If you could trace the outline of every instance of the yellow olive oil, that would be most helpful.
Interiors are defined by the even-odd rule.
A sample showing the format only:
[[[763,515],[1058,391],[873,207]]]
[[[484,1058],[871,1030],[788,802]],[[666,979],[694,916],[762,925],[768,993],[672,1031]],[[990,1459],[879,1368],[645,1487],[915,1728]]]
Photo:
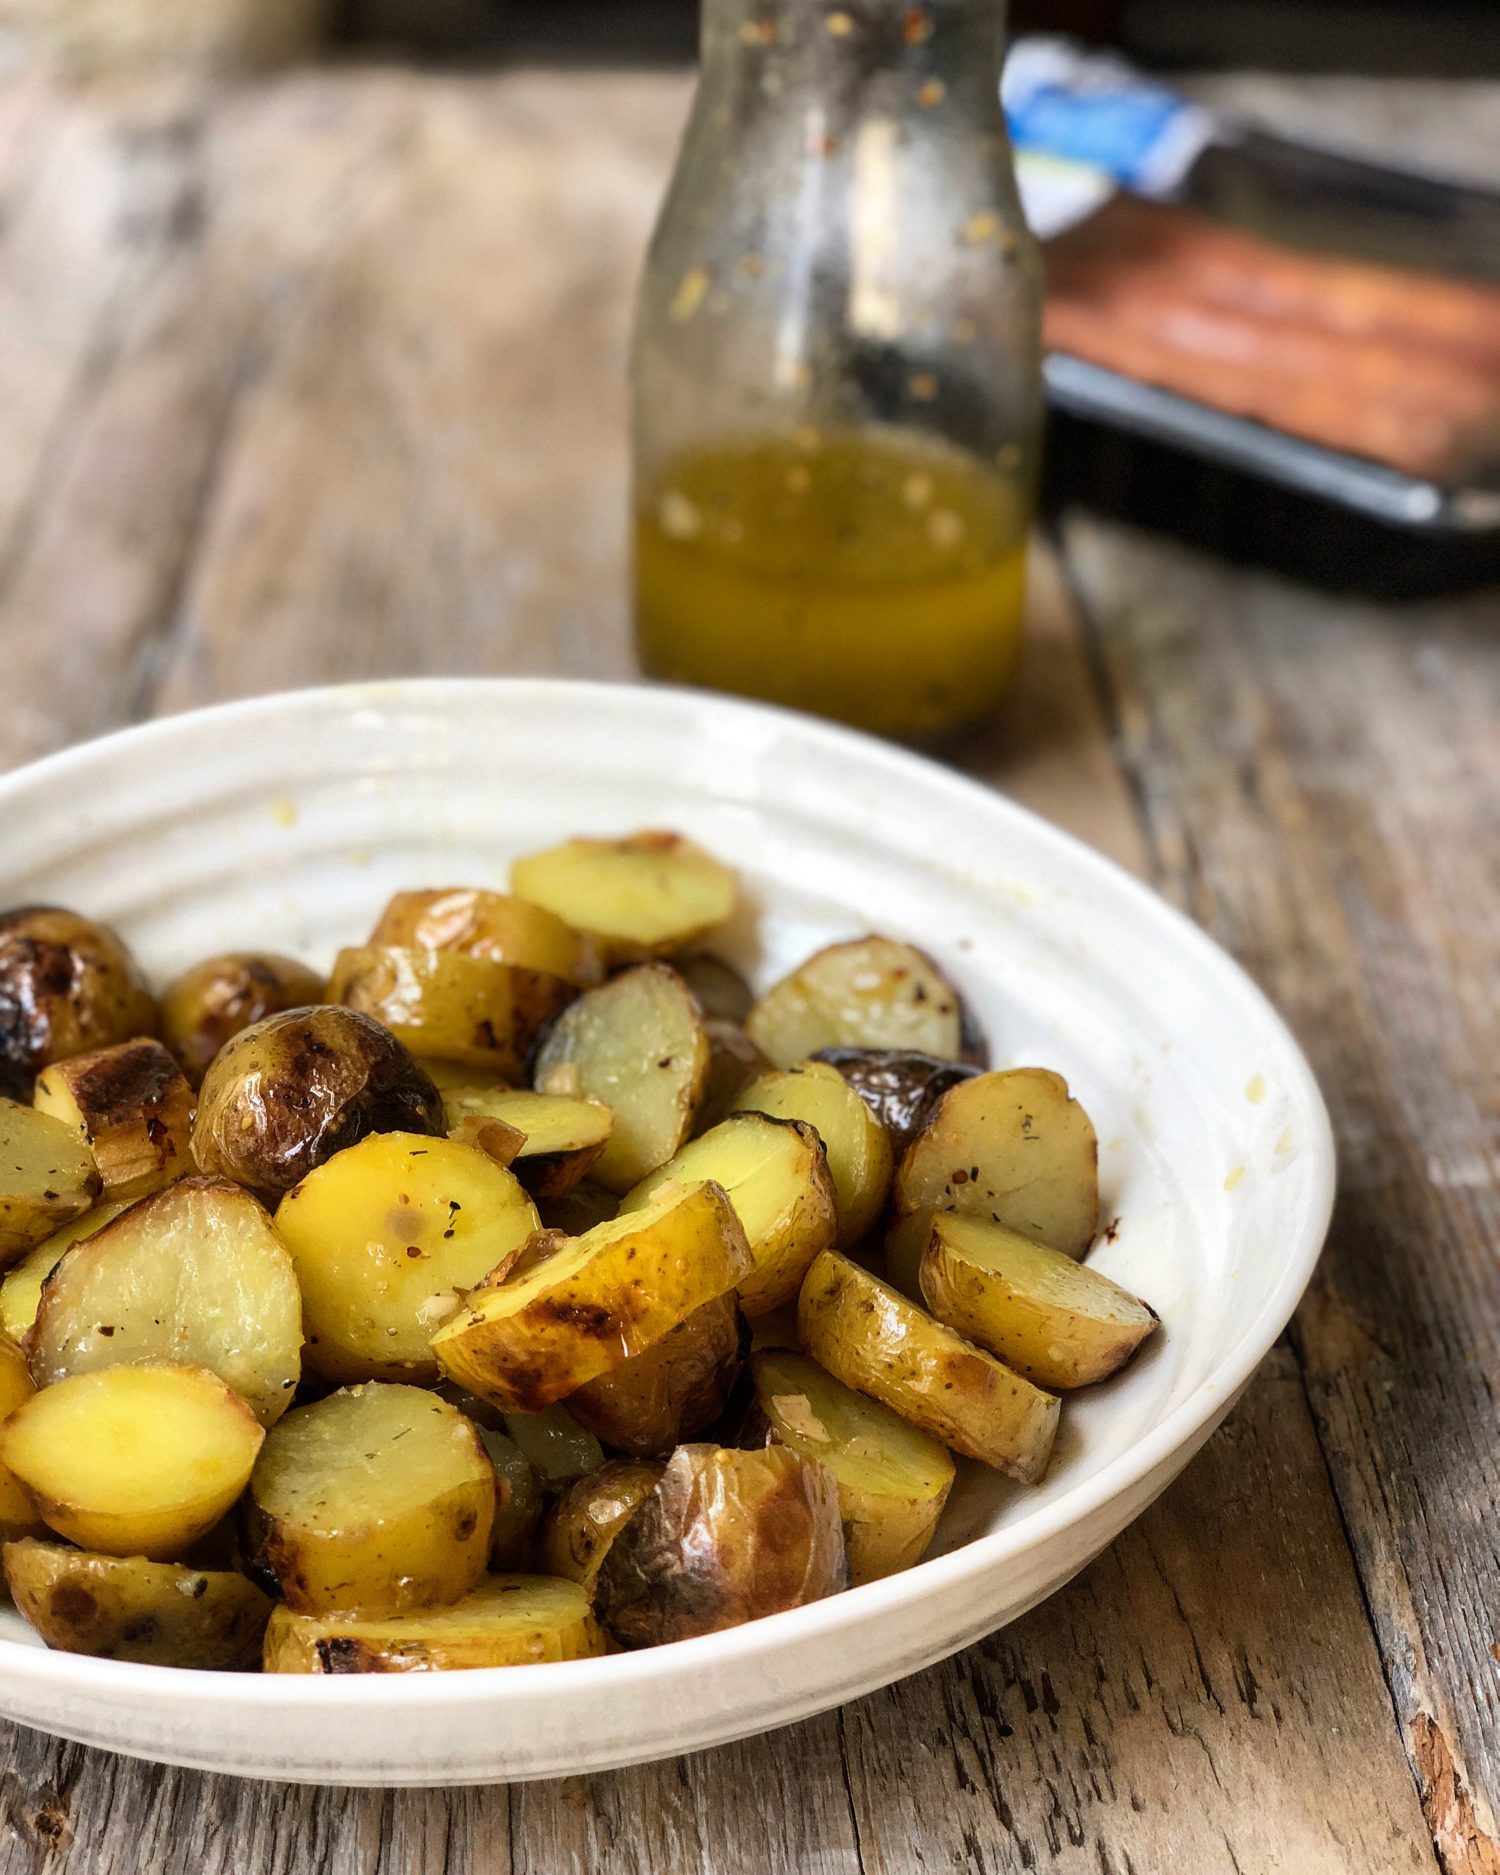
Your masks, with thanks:
[[[1012,474],[945,444],[902,430],[803,431],[687,454],[638,492],[635,521],[636,637],[643,667],[657,677],[727,690],[825,714],[889,736],[927,741],[984,716],[994,707],[1013,674],[1020,647],[1029,495]]]

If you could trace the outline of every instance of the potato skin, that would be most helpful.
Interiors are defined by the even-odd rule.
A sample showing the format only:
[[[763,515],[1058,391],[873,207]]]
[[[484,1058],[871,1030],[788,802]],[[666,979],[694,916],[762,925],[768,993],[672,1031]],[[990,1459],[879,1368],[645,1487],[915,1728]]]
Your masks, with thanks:
[[[634,1457],[664,1456],[680,1443],[698,1437],[722,1414],[741,1375],[749,1340],[748,1325],[731,1292],[703,1305],[655,1344],[571,1394],[566,1403],[574,1416],[606,1445]]]
[[[234,1035],[274,1014],[323,1002],[326,998],[326,982],[320,975],[293,958],[273,953],[233,952],[206,958],[177,977],[162,994],[160,1004],[161,1039],[177,1059],[192,1088],[198,1088],[215,1056]]]
[[[373,1018],[337,1005],[317,1005],[271,1015],[234,1036],[214,1061],[202,1084],[191,1149],[202,1172],[222,1174],[272,1202],[337,1152],[372,1133],[404,1131],[439,1137],[447,1131],[442,1097],[428,1075],[394,1037]]]
[[[615,1537],[657,1485],[663,1470],[662,1464],[628,1459],[611,1460],[597,1471],[576,1481],[559,1497],[546,1516],[538,1552],[538,1565],[546,1574],[578,1582],[591,1595],[599,1570]]]
[[[27,1098],[36,1073],[50,1063],[157,1031],[157,1010],[139,967],[121,939],[110,927],[56,906],[28,906],[0,914],[0,1093]]]
[[[666,1465],[661,1480],[613,1540],[596,1579],[595,1606],[605,1627],[622,1647],[637,1648],[708,1634],[822,1598],[848,1586],[848,1569],[836,1482],[825,1466],[780,1446],[747,1452],[700,1444],[680,1446]]]
[[[835,1067],[856,1091],[890,1134],[895,1155],[898,1159],[927,1122],[941,1097],[953,1086],[980,1073],[981,1069],[967,1062],[948,1060],[910,1050],[836,1047],[821,1050],[812,1058]]]
[[[103,1198],[135,1200],[194,1170],[189,1145],[194,1109],[193,1093],[175,1058],[157,1039],[139,1039],[53,1064],[39,1074],[33,1099],[37,1108],[73,1125],[91,1149],[101,1178]]]

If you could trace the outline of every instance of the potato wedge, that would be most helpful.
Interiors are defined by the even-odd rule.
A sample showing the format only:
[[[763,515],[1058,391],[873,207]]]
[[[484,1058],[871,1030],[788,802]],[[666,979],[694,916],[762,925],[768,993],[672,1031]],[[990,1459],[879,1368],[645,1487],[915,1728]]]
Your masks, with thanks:
[[[694,1121],[694,1131],[702,1132],[718,1124],[732,1112],[745,1089],[772,1065],[738,1025],[711,1017],[705,1019],[704,1026],[710,1049],[709,1071],[704,1094]]]
[[[755,999],[750,986],[739,970],[717,955],[705,952],[688,952],[672,956],[672,966],[684,980],[708,1020],[725,1022],[738,1027],[742,1025]]]
[[[1124,1366],[1160,1322],[1153,1309],[1108,1278],[1062,1253],[988,1221],[940,1212],[932,1216],[918,1272],[922,1295],[934,1315],[1041,1386],[1055,1392],[1104,1380]]]
[[[103,1196],[133,1201],[196,1169],[189,1149],[195,1102],[193,1092],[176,1060],[160,1042],[143,1038],[56,1063],[43,1070],[36,1082],[33,1106],[69,1126],[89,1148],[100,1176]]]
[[[941,1097],[958,1082],[972,1078],[983,1070],[970,1063],[946,1060],[911,1050],[838,1047],[820,1050],[813,1059],[836,1068],[867,1104],[874,1118],[885,1127],[898,1160],[926,1123]]]
[[[713,1184],[676,1188],[668,1197],[571,1240],[528,1274],[483,1289],[433,1337],[433,1351],[447,1376],[509,1412],[531,1412],[546,1407],[653,1345],[699,1307],[734,1288],[751,1269],[751,1252],[727,1195]]]
[[[503,1087],[457,1089],[444,1095],[451,1137],[465,1121],[497,1122],[520,1133],[520,1144],[508,1163],[524,1186],[537,1197],[555,1197],[580,1182],[606,1148],[614,1123],[613,1111],[601,1101],[565,1097]]]
[[[0,1098],[0,1269],[8,1266],[71,1220],[87,1212],[100,1194],[100,1177],[86,1142],[66,1123],[8,1099]]]
[[[412,1386],[374,1383],[343,1390],[288,1414],[272,1432],[254,1469],[244,1521],[246,1562],[253,1575],[275,1582],[288,1607],[299,1613],[385,1613],[458,1601],[483,1579],[496,1507],[495,1472],[473,1423],[447,1402]]]
[[[590,939],[541,906],[513,896],[474,887],[398,892],[387,903],[368,940],[369,947],[449,951],[563,978],[583,987],[598,981],[601,973],[597,948]]]
[[[450,1671],[591,1658],[606,1652],[605,1641],[579,1585],[543,1576],[510,1574],[490,1577],[453,1606],[379,1616],[312,1615],[281,1608],[274,1612],[264,1641],[265,1672],[338,1674]]]
[[[580,998],[560,1016],[539,1048],[532,1078],[538,1091],[595,1099],[609,1105],[615,1114],[612,1135],[591,1171],[594,1180],[615,1192],[624,1192],[672,1155],[689,1135],[707,1086],[711,1049],[697,1005],[678,976],[664,965],[649,964],[630,969]]]
[[[735,908],[738,888],[734,873],[676,832],[642,831],[621,839],[578,838],[513,862],[511,880],[514,893],[551,911],[576,929],[588,932],[599,941],[607,963],[614,964],[667,955],[690,944],[728,920]]]
[[[0,1280],[0,1332],[20,1344],[26,1340],[34,1322],[44,1284],[68,1248],[98,1230],[127,1208],[124,1200],[96,1205],[28,1251]]]
[[[434,1382],[440,1373],[430,1345],[432,1332],[457,1312],[467,1294],[539,1228],[535,1208],[515,1178],[483,1152],[451,1140],[404,1133],[382,1133],[367,1137],[316,1168],[281,1200],[275,1215],[276,1229],[292,1258],[302,1290],[309,1365],[327,1378],[346,1383],[370,1380]]]
[[[221,1518],[245,1487],[265,1434],[248,1405],[207,1368],[163,1365],[122,1365],[70,1377],[39,1391],[0,1425],[0,1459],[32,1492],[45,1523],[84,1550],[173,1561]]]
[[[856,1585],[908,1568],[922,1559],[930,1543],[955,1476],[955,1463],[942,1443],[870,1398],[844,1385],[807,1356],[792,1351],[764,1350],[751,1357],[754,1408],[742,1433],[743,1442],[780,1444],[827,1465],[837,1483],[852,1583]]]
[[[121,1364],[147,1361],[207,1368],[247,1402],[263,1426],[272,1425],[290,1406],[302,1367],[302,1304],[293,1263],[263,1208],[251,1194],[223,1179],[187,1178],[136,1203],[67,1250],[44,1286],[27,1348],[33,1377],[39,1387]]]
[[[327,1002],[326,982],[319,974],[294,959],[273,953],[239,952],[211,956],[179,975],[162,995],[160,1007],[160,1037],[181,1066],[190,1085],[196,1090],[217,1053],[234,1036],[270,1015]]]
[[[50,1063],[156,1031],[157,1011],[137,964],[119,936],[109,927],[58,907],[28,906],[0,915],[0,1094],[28,1097],[35,1074]]]
[[[0,1462],[0,1542],[9,1542],[41,1528],[42,1518],[32,1493],[4,1464]],[[30,1378],[25,1358],[20,1349],[9,1338],[0,1338],[0,1425],[32,1398],[36,1390]]]
[[[16,1606],[50,1648],[102,1658],[206,1670],[243,1670],[259,1665],[264,1632],[274,1604],[238,1571],[193,1569],[174,1563],[93,1553],[49,1542],[26,1540],[4,1544],[4,1576]]]
[[[941,1057],[985,1060],[986,1046],[956,987],[928,955],[910,944],[876,935],[825,947],[781,980],[756,1002],[745,1022],[746,1032],[776,1065],[787,1068],[830,1047],[916,1050]]]
[[[663,1464],[627,1459],[611,1460],[591,1475],[578,1480],[553,1504],[546,1517],[538,1550],[538,1565],[546,1574],[578,1583],[591,1596],[599,1569],[612,1541],[656,1485],[663,1471]]]
[[[884,1206],[895,1166],[889,1136],[862,1099],[833,1066],[809,1060],[788,1069],[771,1071],[747,1086],[736,1104],[736,1112],[758,1111],[775,1118],[801,1121],[813,1127],[823,1144],[837,1199],[839,1247],[846,1247],[859,1241],[872,1228]]]
[[[930,1207],[996,1222],[1075,1258],[1083,1256],[1097,1231],[1099,1210],[1096,1135],[1088,1116],[1059,1075],[1043,1069],[1018,1069],[975,1077],[949,1089],[899,1164],[893,1190],[895,1208],[902,1214]]]
[[[1046,1469],[1056,1432],[1059,1401],[960,1336],[849,1259],[826,1251],[810,1269],[799,1300],[798,1323],[803,1349],[842,1383],[875,1399],[953,1449],[1028,1483],[1039,1482]]]
[[[477,1431],[496,1476],[496,1503],[487,1563],[491,1570],[525,1570],[531,1568],[546,1502],[536,1470],[511,1436],[475,1422]]]
[[[649,1348],[567,1396],[569,1409],[580,1422],[613,1449],[633,1457],[664,1456],[682,1442],[698,1437],[720,1417],[742,1372],[749,1331],[732,1291],[704,1304]]]
[[[792,1301],[814,1256],[834,1242],[837,1230],[837,1200],[823,1149],[815,1131],[800,1122],[772,1119],[757,1112],[732,1117],[693,1141],[624,1197],[621,1206],[622,1218],[655,1201],[667,1187],[710,1179],[725,1189],[745,1230],[755,1267],[739,1287],[740,1307],[752,1318]]]
[[[201,1170],[233,1179],[272,1203],[322,1162],[371,1133],[395,1131],[441,1135],[447,1132],[441,1099],[430,1078],[392,1034],[373,1018],[328,1004],[273,1015],[234,1036],[215,1059],[203,1081],[192,1139],[193,1154]]]
[[[390,948],[348,948],[336,956],[329,993],[341,1003],[377,1019],[416,1056],[465,1063],[512,1082],[521,1080],[532,1044],[551,1019],[577,996],[577,986],[566,978],[456,952]]]
[[[708,1445],[685,1445],[672,1454],[657,1485],[614,1536],[595,1578],[595,1605],[604,1626],[620,1646],[639,1648],[710,1633],[826,1597],[849,1584],[836,1481],[826,1466],[783,1447],[739,1451]]]

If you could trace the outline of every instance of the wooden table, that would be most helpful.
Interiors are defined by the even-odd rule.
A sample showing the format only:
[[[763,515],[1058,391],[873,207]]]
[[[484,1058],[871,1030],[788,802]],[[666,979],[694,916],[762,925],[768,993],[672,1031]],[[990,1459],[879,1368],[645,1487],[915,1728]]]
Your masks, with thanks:
[[[1297,1025],[1326,1087],[1342,1139],[1343,1189],[1330,1245],[1304,1307],[1225,1428],[1160,1503],[1067,1589],[1010,1629],[938,1668],[796,1729],[679,1761],[590,1779],[443,1794],[286,1790],[132,1764],[14,1729],[0,1733],[0,1875],[294,1872],[713,1871],[1061,1871],[1063,1875],[1497,1873],[1500,1339],[1495,1071],[1500,835],[1500,608],[1495,591],[1405,608],[1324,598],[1075,513],[1036,558],[1032,649],[1021,695],[965,763],[1141,871],[1242,958]],[[369,70],[306,74],[238,93],[164,81],[67,95],[23,79],[0,89],[0,765],[140,717],[285,685],[371,674],[456,671],[632,674],[622,593],[623,335],[629,288],[687,95],[675,74],[428,76]],[[1428,138],[1492,159],[1500,98],[1470,86],[1427,99]]]

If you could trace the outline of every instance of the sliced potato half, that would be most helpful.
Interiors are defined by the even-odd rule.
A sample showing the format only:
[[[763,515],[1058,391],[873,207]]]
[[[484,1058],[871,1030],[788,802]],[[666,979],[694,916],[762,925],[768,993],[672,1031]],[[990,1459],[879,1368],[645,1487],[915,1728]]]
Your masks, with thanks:
[[[587,1594],[575,1583],[537,1575],[499,1575],[488,1579],[452,1606],[381,1616],[311,1615],[276,1609],[265,1637],[265,1672],[337,1674],[447,1671],[530,1664],[597,1657],[606,1651],[604,1637],[592,1615]]]
[[[301,1370],[303,1324],[301,1297],[292,1261],[263,1208],[250,1193],[224,1179],[186,1178],[124,1209],[112,1221],[70,1246],[44,1285],[28,1345],[32,1376],[43,1387],[73,1376],[133,1362],[161,1362],[208,1368],[245,1400],[263,1424],[269,1426],[289,1407]]]
[[[618,1458],[571,1485],[548,1511],[538,1551],[538,1564],[548,1575],[577,1582],[590,1595],[610,1544],[655,1486],[663,1470],[662,1464]]]
[[[616,963],[669,954],[690,944],[728,920],[735,908],[738,887],[733,872],[688,840],[673,832],[643,831],[621,839],[578,838],[515,861],[511,876],[513,890],[521,897],[550,910],[576,929],[592,933],[602,943],[607,961]]]
[[[879,935],[826,946],[771,988],[754,1006],[744,1024],[749,1035],[776,1065],[787,1068],[827,1048],[905,1049],[948,1058],[984,1059],[985,1047],[956,987],[929,956],[912,945]]]
[[[194,1169],[190,1140],[195,1105],[193,1091],[177,1061],[159,1041],[140,1039],[53,1064],[42,1072],[35,1086],[34,1107],[68,1125],[90,1150],[100,1175],[104,1197],[131,1200],[156,1190]]]
[[[861,1240],[875,1223],[884,1207],[894,1169],[890,1137],[859,1095],[833,1066],[808,1060],[788,1069],[771,1071],[756,1080],[739,1096],[736,1111],[758,1111],[777,1118],[801,1121],[813,1127],[822,1141],[837,1198],[839,1247],[847,1247]]]
[[[612,1134],[592,1170],[592,1178],[614,1192],[626,1192],[651,1170],[667,1161],[689,1135],[707,1083],[711,1050],[697,1005],[677,974],[663,965],[649,964],[627,970],[579,999],[558,1018],[537,1053],[532,1080],[539,1091],[593,1099],[609,1105],[615,1114]]]
[[[457,1129],[473,1120],[479,1129],[496,1122],[520,1134],[520,1142],[508,1163],[524,1186],[537,1197],[556,1197],[578,1183],[590,1170],[605,1149],[614,1125],[613,1111],[601,1101],[539,1093],[523,1089],[473,1087],[448,1092],[444,1097],[450,1128],[457,1137]]]
[[[41,1527],[41,1516],[32,1493],[4,1464],[0,1462],[0,1542],[8,1542],[24,1536]],[[22,1351],[8,1338],[0,1337],[0,1425],[32,1397],[35,1392]]]
[[[818,1252],[835,1242],[838,1201],[818,1134],[801,1122],[779,1120],[754,1112],[731,1117],[684,1147],[675,1157],[624,1197],[620,1215],[626,1216],[655,1200],[667,1187],[711,1179],[726,1190],[748,1238],[755,1268],[739,1287],[740,1305],[751,1318],[785,1305],[796,1296],[804,1274]]]
[[[852,1581],[855,1585],[906,1569],[921,1559],[931,1540],[955,1476],[955,1463],[942,1443],[874,1400],[846,1386],[805,1355],[785,1350],[764,1350],[751,1357],[756,1421],[746,1430],[826,1464],[837,1482]]]
[[[449,951],[556,976],[581,984],[598,980],[597,950],[590,940],[544,907],[510,895],[473,887],[398,892],[388,901],[368,941],[371,948],[410,948]]]
[[[8,1099],[0,1099],[0,1268],[4,1268],[74,1218],[86,1213],[99,1195],[102,1182],[87,1144],[69,1124]]]
[[[97,1231],[127,1208],[124,1200],[98,1204],[29,1250],[0,1280],[0,1332],[20,1343],[26,1339],[34,1322],[44,1284],[68,1248]]]
[[[290,1252],[302,1289],[309,1365],[332,1381],[435,1381],[440,1373],[429,1343],[435,1330],[457,1313],[469,1291],[527,1241],[539,1225],[533,1204],[512,1174],[473,1146],[416,1134],[386,1133],[368,1136],[315,1169],[280,1201],[275,1228]]]
[[[748,1330],[731,1291],[703,1305],[647,1349],[569,1395],[569,1411],[609,1447],[633,1457],[665,1456],[680,1443],[698,1437],[721,1416],[742,1373]]]
[[[1075,1258],[1083,1256],[1098,1230],[1097,1136],[1086,1112],[1071,1096],[1065,1079],[1049,1070],[1025,1068],[978,1076],[955,1085],[942,1097],[924,1128],[902,1158],[892,1190],[897,1211],[906,1213],[926,1208],[949,1210],[1000,1224]]]
[[[844,1256],[826,1251],[810,1269],[799,1300],[798,1326],[804,1350],[844,1385],[866,1394],[954,1450],[1031,1484],[1045,1474],[1056,1431],[1060,1403]]]

